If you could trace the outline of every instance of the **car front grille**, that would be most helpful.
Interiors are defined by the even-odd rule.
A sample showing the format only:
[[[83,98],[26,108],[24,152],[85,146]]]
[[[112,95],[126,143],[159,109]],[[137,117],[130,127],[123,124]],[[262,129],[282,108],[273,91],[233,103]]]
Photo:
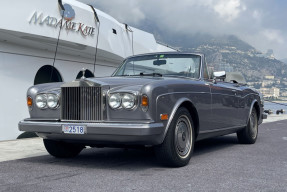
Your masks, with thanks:
[[[99,121],[103,119],[103,114],[102,107],[103,109],[102,100],[102,92],[101,87],[62,87],[61,90],[61,120],[80,121]]]

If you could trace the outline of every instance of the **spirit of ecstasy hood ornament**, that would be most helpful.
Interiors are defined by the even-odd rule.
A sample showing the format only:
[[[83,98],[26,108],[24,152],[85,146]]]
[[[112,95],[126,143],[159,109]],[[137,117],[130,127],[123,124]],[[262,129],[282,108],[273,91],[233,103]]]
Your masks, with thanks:
[[[82,75],[81,79],[83,80],[86,79],[85,74],[86,69],[84,68],[80,71],[82,71]]]

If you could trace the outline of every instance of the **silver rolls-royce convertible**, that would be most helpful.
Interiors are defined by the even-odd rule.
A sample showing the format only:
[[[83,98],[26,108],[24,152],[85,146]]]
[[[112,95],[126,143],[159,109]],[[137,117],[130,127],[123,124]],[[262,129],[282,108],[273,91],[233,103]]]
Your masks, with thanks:
[[[85,146],[98,147],[105,147],[114,146],[121,147],[138,146],[153,147],[160,162],[168,166],[178,167],[188,164],[192,154],[195,141],[217,136],[236,133],[239,143],[248,144],[255,143],[258,133],[258,126],[266,116],[263,113],[263,99],[261,94],[255,90],[247,87],[243,76],[237,73],[216,72],[209,74],[204,55],[187,53],[172,52],[137,55],[127,58],[111,77],[97,78],[86,78],[84,69],[82,78],[66,83],[53,83],[37,85],[28,89],[27,96],[27,101],[30,117],[21,121],[18,126],[20,131],[36,132],[38,136],[42,137],[47,151],[53,156],[62,158],[67,157],[73,157],[79,154]]]

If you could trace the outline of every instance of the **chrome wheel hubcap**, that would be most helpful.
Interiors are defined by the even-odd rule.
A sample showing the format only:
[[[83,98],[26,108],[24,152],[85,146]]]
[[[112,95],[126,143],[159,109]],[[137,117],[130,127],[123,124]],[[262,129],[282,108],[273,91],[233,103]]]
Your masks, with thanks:
[[[185,157],[190,153],[192,140],[191,141],[192,137],[191,124],[187,116],[183,115],[178,119],[178,120],[176,124],[175,133],[175,144],[176,150],[178,155],[184,158]]]

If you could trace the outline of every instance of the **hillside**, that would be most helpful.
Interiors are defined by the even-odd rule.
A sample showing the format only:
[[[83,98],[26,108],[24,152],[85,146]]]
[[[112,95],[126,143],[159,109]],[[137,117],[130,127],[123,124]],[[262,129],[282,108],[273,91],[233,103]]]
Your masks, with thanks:
[[[199,46],[195,48],[184,47],[181,49],[185,51],[196,52],[202,52],[206,54],[209,66],[214,67],[214,71],[215,70],[238,71],[244,74],[248,82],[261,82],[265,76],[275,76],[276,79],[282,79],[287,77],[286,64],[280,61],[270,57],[267,57],[245,42],[232,35],[224,36],[213,38],[207,42],[203,43]]]
[[[281,59],[282,62],[286,64],[287,64],[287,58],[285,59]]]
[[[258,82],[257,88],[260,88],[259,82],[261,83],[265,76],[273,76],[281,82],[286,81],[286,85],[279,84],[282,87],[287,87],[287,64],[274,58],[260,52],[246,42],[233,35],[213,36],[209,34],[190,34],[190,35],[174,33],[170,31],[163,31],[159,26],[155,25],[150,21],[145,21],[138,27],[154,34],[156,39],[161,42],[167,43],[167,44],[177,48],[182,51],[189,52],[201,52],[206,54],[208,65],[215,70],[238,71],[242,73],[246,78],[247,82],[251,82],[255,83]]]

